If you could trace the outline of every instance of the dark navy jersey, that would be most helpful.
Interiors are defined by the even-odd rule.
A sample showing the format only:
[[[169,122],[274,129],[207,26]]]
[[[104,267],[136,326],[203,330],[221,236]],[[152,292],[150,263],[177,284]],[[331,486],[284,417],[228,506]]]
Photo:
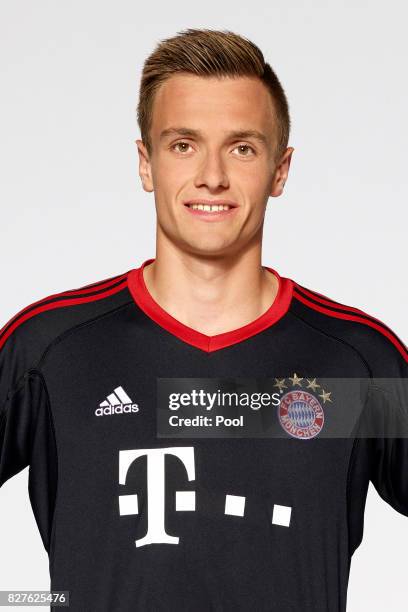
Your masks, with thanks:
[[[72,612],[180,612],[203,611],[344,612],[351,556],[362,540],[365,499],[370,480],[384,500],[402,514],[408,515],[408,440],[396,430],[406,417],[405,393],[384,388],[380,382],[408,378],[408,349],[391,329],[369,314],[326,297],[270,270],[280,283],[274,304],[256,320],[235,330],[209,337],[183,324],[162,309],[150,296],[143,279],[143,268],[152,258],[135,270],[84,287],[51,295],[21,310],[0,331],[0,485],[29,465],[29,498],[49,561],[51,591],[67,591]],[[241,421],[231,407],[218,417],[212,403],[228,388],[231,396],[239,390],[259,402],[241,407],[254,429],[240,436]],[[365,396],[340,402],[335,380],[367,380]],[[384,436],[359,435],[363,414],[369,430],[366,408],[374,405]],[[274,388],[276,403],[260,406]],[[206,393],[214,380],[217,394]]]

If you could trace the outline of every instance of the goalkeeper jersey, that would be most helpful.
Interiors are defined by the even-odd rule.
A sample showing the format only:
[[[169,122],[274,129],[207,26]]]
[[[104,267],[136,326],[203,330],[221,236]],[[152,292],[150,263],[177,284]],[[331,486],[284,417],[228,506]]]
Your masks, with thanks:
[[[19,311],[0,331],[0,485],[27,466],[29,499],[49,561],[51,591],[67,591],[72,612],[180,612],[203,611],[344,612],[351,557],[362,540],[365,499],[370,480],[384,500],[402,514],[408,515],[408,442],[406,432],[408,353],[403,341],[381,321],[359,309],[335,301],[265,267],[278,281],[278,291],[272,306],[254,321],[237,329],[211,336],[188,327],[167,313],[149,294],[142,273],[153,258],[124,274],[46,297]]]

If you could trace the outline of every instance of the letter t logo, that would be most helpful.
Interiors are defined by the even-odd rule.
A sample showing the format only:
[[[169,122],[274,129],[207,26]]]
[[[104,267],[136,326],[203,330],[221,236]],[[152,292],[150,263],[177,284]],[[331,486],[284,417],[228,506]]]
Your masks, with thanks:
[[[165,530],[165,454],[175,455],[185,466],[189,482],[195,479],[194,452],[194,447],[172,447],[170,448],[138,449],[119,451],[119,484],[126,484],[126,477],[130,466],[138,457],[147,456],[147,484],[148,506],[148,531],[144,537],[135,541],[136,547],[154,543],[161,543],[178,544],[180,538],[168,535]],[[129,495],[119,496],[120,514],[137,514],[137,496]],[[130,504],[128,498],[133,498]]]

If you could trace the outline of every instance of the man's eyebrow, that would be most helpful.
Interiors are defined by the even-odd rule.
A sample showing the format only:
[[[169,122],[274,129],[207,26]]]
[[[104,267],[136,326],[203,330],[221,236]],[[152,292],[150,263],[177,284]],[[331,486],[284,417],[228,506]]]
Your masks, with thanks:
[[[250,129],[246,130],[237,130],[231,131],[226,134],[227,138],[245,139],[252,138],[256,139],[266,145],[268,144],[268,140],[266,136],[261,132],[257,130]],[[201,135],[201,131],[186,127],[171,127],[162,131],[159,138],[162,140],[168,136],[173,135],[178,135],[182,136],[189,137],[189,136],[199,138]]]

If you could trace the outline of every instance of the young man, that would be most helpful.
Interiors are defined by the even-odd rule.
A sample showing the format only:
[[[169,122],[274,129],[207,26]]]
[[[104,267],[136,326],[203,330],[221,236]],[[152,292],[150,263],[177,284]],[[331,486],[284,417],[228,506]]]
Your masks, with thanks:
[[[344,612],[351,556],[362,539],[364,506],[369,480],[396,510],[408,515],[408,444],[403,435],[404,381],[408,374],[407,349],[394,332],[372,316],[306,288],[261,263],[262,229],[268,197],[282,194],[294,148],[287,147],[290,127],[287,101],[280,82],[256,45],[234,33],[191,29],[161,43],[144,64],[138,113],[142,139],[137,141],[143,189],[154,194],[157,213],[157,256],[122,275],[47,297],[21,310],[1,331],[1,366],[0,485],[29,464],[29,496],[50,562],[51,590],[68,590],[71,611],[216,611]]]

